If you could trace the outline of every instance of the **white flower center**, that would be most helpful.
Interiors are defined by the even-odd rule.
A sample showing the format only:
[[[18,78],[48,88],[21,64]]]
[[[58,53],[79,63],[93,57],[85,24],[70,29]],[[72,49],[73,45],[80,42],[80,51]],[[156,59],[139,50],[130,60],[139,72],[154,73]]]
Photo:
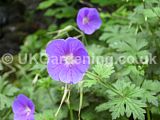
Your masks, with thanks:
[[[75,62],[73,54],[68,54],[70,55],[66,55],[64,58],[65,63],[68,64],[73,64]]]
[[[29,116],[31,112],[31,110],[27,105],[25,110],[28,117]]]
[[[83,20],[83,24],[87,24],[89,21],[90,20],[86,17],[84,17]]]

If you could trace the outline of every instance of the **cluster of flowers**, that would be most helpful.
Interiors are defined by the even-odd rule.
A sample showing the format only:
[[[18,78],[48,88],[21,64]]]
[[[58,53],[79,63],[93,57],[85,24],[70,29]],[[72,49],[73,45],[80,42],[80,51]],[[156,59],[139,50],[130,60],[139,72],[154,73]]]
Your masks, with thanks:
[[[48,58],[47,70],[52,79],[66,83],[71,84],[75,84],[83,79],[84,73],[88,70],[89,66],[89,56],[82,42],[76,38],[72,37],[70,37],[65,40],[63,39],[57,39],[52,41],[47,45],[46,50],[46,51]],[[99,29],[102,23],[98,11],[94,8],[85,8],[87,7],[80,9],[77,16],[77,24],[80,30],[89,35],[93,33],[98,29]],[[35,108],[34,104],[29,98],[22,94],[20,94],[15,100],[13,103],[12,107],[14,114],[14,120],[34,120],[34,116]],[[58,57],[56,58],[61,58],[63,55],[63,62],[59,62],[59,64],[52,62],[53,55],[54,56]],[[86,58],[85,62],[83,61],[76,62],[76,59],[73,58],[78,57]]]

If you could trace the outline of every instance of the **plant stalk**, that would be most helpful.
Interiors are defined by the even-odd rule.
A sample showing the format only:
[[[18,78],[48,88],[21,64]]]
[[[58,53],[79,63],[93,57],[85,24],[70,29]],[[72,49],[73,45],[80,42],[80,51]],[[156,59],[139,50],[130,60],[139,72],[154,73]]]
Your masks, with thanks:
[[[73,120],[73,111],[70,104],[70,90],[68,90],[68,94],[67,101],[66,102],[69,110],[70,116],[70,120]]]
[[[118,95],[122,97],[124,96],[122,95],[118,92],[118,91],[113,85],[108,82],[107,83],[106,85],[103,81],[102,83],[101,77],[100,79],[96,74],[90,72],[86,72],[95,77],[96,77],[97,81],[103,86],[108,89],[109,89]]]
[[[57,117],[60,110],[62,106],[62,105],[64,102],[68,92],[67,85],[66,83],[63,96],[61,102],[57,111],[55,114],[55,117]]]

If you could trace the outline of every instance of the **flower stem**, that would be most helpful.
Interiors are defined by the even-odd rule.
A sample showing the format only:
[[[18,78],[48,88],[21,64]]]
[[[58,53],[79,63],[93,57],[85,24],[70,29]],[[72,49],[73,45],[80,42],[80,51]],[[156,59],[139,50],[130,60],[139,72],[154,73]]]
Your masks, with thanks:
[[[84,34],[84,33],[75,27],[73,26],[71,26],[73,29],[79,33],[80,33],[81,37],[82,35],[82,39],[84,43],[84,45],[85,43],[87,47],[88,45],[85,35]]]
[[[67,101],[66,102],[69,110],[70,116],[70,120],[73,120],[73,113],[70,103],[70,90],[68,90],[68,94]]]
[[[78,119],[78,120],[82,119],[81,118],[80,114],[81,116],[81,111],[83,100],[83,87],[81,83],[79,88],[80,90],[80,97],[79,106]]]
[[[104,83],[99,76],[95,74],[88,71],[87,73],[88,73],[93,76],[97,78],[95,79],[103,86],[108,89],[109,89],[118,95],[122,97],[124,96],[122,95],[118,92],[118,91],[113,85],[108,82]]]
[[[103,86],[110,89],[112,91],[118,95],[122,97],[124,96],[122,95],[118,92],[119,91],[115,89],[113,85],[111,85],[108,81],[107,84],[103,83],[101,80],[97,81]]]
[[[6,120],[9,115],[11,114],[12,110],[10,108],[6,114],[5,115],[3,119],[2,117],[2,120]]]
[[[66,83],[63,96],[61,102],[57,111],[55,114],[55,117],[57,117],[60,110],[62,106],[62,104],[63,104],[68,92],[67,85]]]
[[[147,120],[151,120],[149,107],[146,108],[147,114]]]
[[[82,41],[85,42],[83,43],[87,45],[85,46],[88,46],[87,39],[86,41],[85,34],[77,28],[71,25],[68,26],[63,29],[52,32],[47,33],[50,34],[58,34],[53,38],[56,39],[65,35],[69,36],[68,32],[74,30],[79,33],[82,37]]]
[[[85,45],[88,46],[88,45],[85,35],[82,33],[83,34],[82,37],[83,40]]]

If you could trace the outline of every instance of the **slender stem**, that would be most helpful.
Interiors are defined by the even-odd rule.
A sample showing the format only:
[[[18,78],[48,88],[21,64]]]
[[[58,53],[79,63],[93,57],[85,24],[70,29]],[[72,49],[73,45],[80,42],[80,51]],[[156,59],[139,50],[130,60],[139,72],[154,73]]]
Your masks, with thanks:
[[[64,37],[69,37],[69,33],[66,31],[63,32],[63,31],[59,33],[54,37],[52,38],[55,39],[56,39]]]
[[[4,115],[4,119],[3,117],[2,120],[6,120],[9,115],[10,115],[12,111],[13,110],[9,109],[5,116]]]
[[[84,34],[82,34],[82,38],[86,46],[88,46],[88,44],[86,38]]]
[[[56,118],[62,106],[62,104],[63,104],[68,92],[67,88],[67,84],[66,83],[63,96],[61,102],[57,111],[55,114],[55,116]]]
[[[103,83],[100,79],[98,82],[103,86],[110,89],[111,90],[118,95],[122,97],[124,96],[120,94],[111,84],[107,82],[107,84]]]
[[[81,36],[82,34],[82,39],[86,45],[87,47],[88,45],[88,44],[85,36],[83,32],[76,28],[77,27],[72,26],[73,29],[79,33],[80,33]]]
[[[77,38],[84,37],[81,35],[82,34],[79,35],[74,37]]]
[[[88,73],[93,76],[95,76],[97,80],[100,84],[108,89],[112,90],[113,92],[122,97],[124,96],[122,95],[118,92],[118,91],[113,85],[108,82],[107,83],[106,85],[104,82],[102,82],[101,78],[100,78],[95,74],[88,71],[87,73]]]
[[[149,107],[146,108],[147,112],[147,120],[151,120]]]
[[[64,32],[67,32],[73,29],[72,26],[68,25],[70,26],[67,26],[63,29],[58,30],[51,32],[46,33],[50,35],[51,34],[60,34]]]
[[[80,4],[81,3],[88,6],[89,7],[93,7],[93,5],[88,2],[81,0],[80,0]]]
[[[68,90],[68,94],[67,101],[66,100],[69,111],[70,115],[70,120],[73,120],[73,113],[70,103],[70,90]]]
[[[80,86],[80,96],[79,107],[78,120],[82,119],[81,118],[81,115],[80,117],[81,113],[81,110],[83,102],[83,86]]]
[[[56,34],[60,31],[58,30],[56,31],[46,33],[49,35]]]
[[[66,32],[67,37],[69,37],[70,36],[68,32]]]
[[[70,25],[66,27],[66,28],[52,32],[47,33],[50,34],[56,34],[57,32],[57,35],[53,38],[55,39],[60,37],[64,35],[65,35],[69,36],[68,32],[72,30],[74,30],[78,32],[78,34],[79,32],[82,37],[82,39],[86,45],[88,45],[87,41],[83,32],[76,28],[76,27]]]
[[[73,29],[81,34],[83,34],[83,32],[76,28],[77,27],[71,26]]]
[[[144,9],[146,8],[145,1],[143,0],[142,1]]]

